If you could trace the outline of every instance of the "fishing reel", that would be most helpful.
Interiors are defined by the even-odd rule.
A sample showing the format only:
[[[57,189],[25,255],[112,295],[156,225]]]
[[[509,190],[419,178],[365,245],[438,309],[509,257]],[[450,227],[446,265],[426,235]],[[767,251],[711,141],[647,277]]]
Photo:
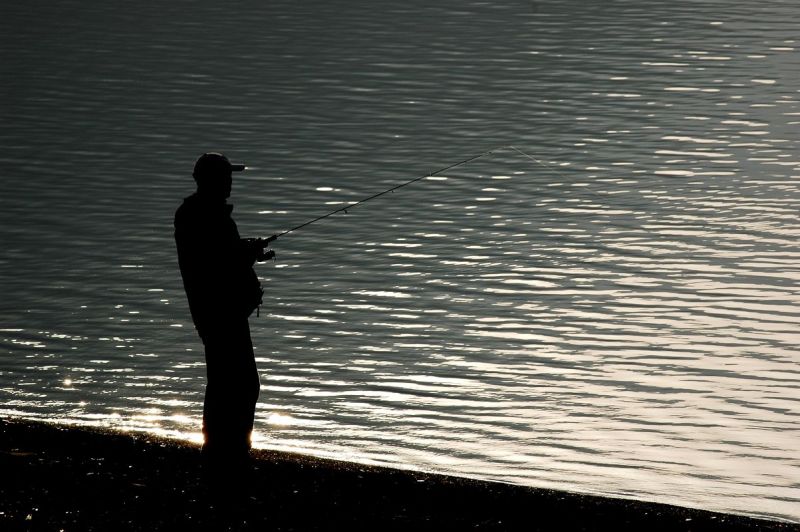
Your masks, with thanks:
[[[276,262],[276,255],[275,251],[270,249],[271,250],[264,250],[256,256],[256,262],[264,262],[271,259]]]
[[[275,251],[267,248],[271,242],[277,238],[277,234],[267,238],[249,238],[245,239],[249,245],[253,246],[255,253],[255,260],[258,262],[264,262],[271,259],[276,262],[276,255]]]

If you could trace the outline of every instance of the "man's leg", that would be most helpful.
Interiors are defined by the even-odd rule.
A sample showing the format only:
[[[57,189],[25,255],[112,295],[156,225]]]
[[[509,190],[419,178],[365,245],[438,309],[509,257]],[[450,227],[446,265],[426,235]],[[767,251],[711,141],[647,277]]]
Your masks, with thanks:
[[[220,453],[226,455],[246,455],[249,449],[255,411],[260,385],[247,320],[243,320],[231,324],[213,334],[206,337],[207,386],[204,406],[203,429],[205,440],[204,451],[215,454]]]

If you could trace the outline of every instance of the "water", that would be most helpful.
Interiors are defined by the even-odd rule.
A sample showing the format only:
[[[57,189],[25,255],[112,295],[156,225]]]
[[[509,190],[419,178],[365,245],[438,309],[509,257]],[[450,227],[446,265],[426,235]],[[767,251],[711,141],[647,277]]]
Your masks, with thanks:
[[[509,148],[281,238],[277,262],[258,267],[269,292],[269,307],[251,321],[263,383],[256,423],[256,445],[359,461],[800,521],[800,429],[798,425],[800,262],[800,156],[798,149],[800,58],[795,25],[800,9],[793,1],[655,2],[412,2],[246,2],[234,13],[212,2],[170,1],[140,7],[37,1],[7,6],[0,26],[2,85],[0,256],[0,414],[110,426],[197,439],[205,372],[177,270],[171,227],[173,210],[193,189],[190,166],[202,151],[218,149],[252,168],[234,184],[235,216],[243,234],[268,236],[393,185],[498,146],[512,144],[542,162],[538,163]]]

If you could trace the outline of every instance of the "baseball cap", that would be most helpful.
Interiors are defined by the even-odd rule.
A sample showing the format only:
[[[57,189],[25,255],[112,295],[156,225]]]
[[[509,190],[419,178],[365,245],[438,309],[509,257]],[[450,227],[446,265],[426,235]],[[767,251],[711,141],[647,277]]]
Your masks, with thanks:
[[[242,171],[246,168],[244,164],[232,164],[225,155],[215,152],[207,152],[200,156],[196,162],[194,168],[193,175],[196,179],[199,176],[208,176],[224,172],[235,172]]]

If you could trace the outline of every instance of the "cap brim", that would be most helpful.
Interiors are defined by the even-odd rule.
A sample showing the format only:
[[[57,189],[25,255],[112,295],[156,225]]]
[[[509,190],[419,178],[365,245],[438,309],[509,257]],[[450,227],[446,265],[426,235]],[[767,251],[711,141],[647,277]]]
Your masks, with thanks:
[[[247,167],[243,164],[231,164],[231,171],[234,172],[244,171]]]

